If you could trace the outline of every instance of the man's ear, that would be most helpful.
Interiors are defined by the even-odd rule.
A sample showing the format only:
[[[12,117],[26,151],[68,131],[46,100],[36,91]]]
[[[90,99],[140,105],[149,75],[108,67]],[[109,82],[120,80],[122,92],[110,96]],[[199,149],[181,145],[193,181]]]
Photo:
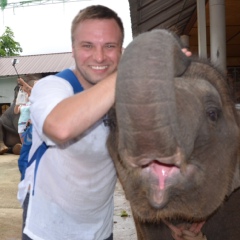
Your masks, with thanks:
[[[72,56],[74,59],[74,53],[73,44],[72,47]]]

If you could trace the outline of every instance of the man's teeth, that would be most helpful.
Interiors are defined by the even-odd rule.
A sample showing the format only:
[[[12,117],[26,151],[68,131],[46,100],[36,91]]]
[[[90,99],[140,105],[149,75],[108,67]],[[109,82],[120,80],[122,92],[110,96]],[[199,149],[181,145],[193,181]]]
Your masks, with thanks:
[[[107,68],[107,66],[92,66],[92,69],[99,70],[103,70]]]

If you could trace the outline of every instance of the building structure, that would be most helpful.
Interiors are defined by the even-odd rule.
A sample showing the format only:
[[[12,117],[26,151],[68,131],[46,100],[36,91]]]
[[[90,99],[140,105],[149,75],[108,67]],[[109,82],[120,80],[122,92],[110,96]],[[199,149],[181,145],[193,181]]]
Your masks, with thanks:
[[[27,82],[31,80],[36,80],[51,74],[54,74],[66,68],[68,68],[74,65],[74,60],[70,51],[65,53],[54,53],[50,54],[30,55],[25,56],[5,57],[0,57],[0,116],[4,110],[5,111],[8,106],[13,102],[14,96],[14,89],[17,84],[17,79],[19,75],[22,78]],[[17,64],[13,65],[13,60],[16,59],[16,63]]]
[[[210,59],[217,66],[228,75],[231,86],[236,101],[240,103],[240,13],[240,0],[151,0],[129,0],[130,10],[132,25],[133,37],[134,37],[143,32],[149,31],[154,29],[163,28],[169,29],[175,32],[179,36],[194,55]]]

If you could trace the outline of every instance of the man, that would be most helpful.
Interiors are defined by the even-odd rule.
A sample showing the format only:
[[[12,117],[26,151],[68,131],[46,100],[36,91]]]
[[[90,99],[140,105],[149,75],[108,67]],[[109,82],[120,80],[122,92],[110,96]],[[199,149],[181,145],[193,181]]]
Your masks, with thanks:
[[[37,83],[31,92],[31,118],[33,125],[33,144],[30,153],[30,158],[43,140],[48,145],[48,149],[42,157],[38,169],[35,181],[32,167],[27,168],[24,188],[19,187],[20,200],[25,199],[24,205],[24,220],[27,206],[28,210],[26,224],[24,231],[23,239],[62,240],[60,239],[75,240],[113,240],[113,197],[116,180],[116,174],[113,163],[109,156],[106,146],[106,141],[109,129],[103,123],[104,116],[114,103],[116,72],[121,55],[124,36],[124,30],[122,22],[115,12],[106,7],[98,5],[88,7],[79,12],[72,22],[72,51],[75,62],[75,66],[72,70],[85,91],[74,95],[71,85],[65,80],[56,76],[48,76]],[[31,192],[34,187],[34,194],[30,194],[30,200],[28,204],[28,197],[24,198],[30,185]]]
[[[33,140],[30,157],[43,140],[49,147],[41,159],[35,181],[35,186],[33,186],[33,169],[28,168],[26,172],[24,195],[28,186],[34,187],[34,195],[30,194],[26,224],[23,239],[33,239],[56,240],[66,239],[71,240],[112,240],[113,222],[113,197],[116,180],[116,174],[113,163],[109,156],[106,146],[106,139],[109,131],[103,122],[103,118],[114,102],[114,92],[116,77],[116,70],[121,56],[124,31],[122,22],[115,12],[106,7],[98,5],[88,7],[79,12],[72,22],[72,53],[75,60],[75,66],[72,70],[85,91],[74,95],[71,85],[65,80],[56,76],[48,76],[37,83],[31,93],[31,118],[33,125]]]

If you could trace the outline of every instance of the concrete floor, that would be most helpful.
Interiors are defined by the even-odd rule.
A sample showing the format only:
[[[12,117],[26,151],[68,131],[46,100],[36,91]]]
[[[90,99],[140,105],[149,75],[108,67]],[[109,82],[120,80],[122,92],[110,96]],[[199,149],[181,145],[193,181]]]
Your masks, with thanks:
[[[19,182],[20,176],[18,169],[17,161],[19,156],[10,154],[0,155],[0,240],[21,240],[22,210],[18,201],[16,197],[17,191],[17,187]],[[122,188],[118,182],[116,186],[115,193],[114,225],[114,240],[137,240],[134,224],[131,214],[131,212],[128,201],[125,198]],[[129,216],[127,217],[121,217],[122,211],[126,211]]]

